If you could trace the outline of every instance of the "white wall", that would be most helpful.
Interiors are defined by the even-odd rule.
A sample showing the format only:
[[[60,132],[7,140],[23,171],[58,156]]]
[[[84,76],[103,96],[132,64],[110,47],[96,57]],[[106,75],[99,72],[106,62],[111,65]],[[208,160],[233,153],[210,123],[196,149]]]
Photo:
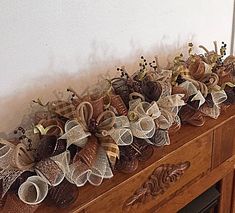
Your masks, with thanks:
[[[0,131],[6,129],[15,121],[19,121],[23,109],[32,98],[44,96],[45,91],[50,91],[55,87],[63,88],[67,85],[79,86],[74,76],[84,79],[83,83],[89,80],[87,72],[96,73],[100,70],[104,72],[117,66],[127,63],[126,59],[137,62],[136,56],[143,54],[150,55],[150,53],[165,55],[191,41],[204,44],[212,48],[212,40],[224,41],[230,45],[232,22],[233,0],[163,0],[54,0],[0,0],[0,120],[5,120],[4,124],[0,124]]]

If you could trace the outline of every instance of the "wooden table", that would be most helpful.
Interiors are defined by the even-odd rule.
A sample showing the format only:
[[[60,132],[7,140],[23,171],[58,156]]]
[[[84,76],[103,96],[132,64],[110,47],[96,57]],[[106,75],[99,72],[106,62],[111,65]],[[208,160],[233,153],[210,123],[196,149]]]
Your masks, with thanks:
[[[116,212],[162,212],[166,213],[176,212],[217,182],[221,185],[220,190],[221,195],[219,205],[219,212],[235,212],[235,191],[234,176],[235,162],[235,106],[231,106],[227,111],[222,113],[220,117],[216,120],[208,118],[204,126],[200,127],[195,127],[188,125],[183,125],[181,129],[171,137],[171,145],[155,149],[153,156],[146,162],[140,164],[137,171],[131,174],[126,174],[116,173],[112,179],[106,180],[100,186],[96,187],[88,184],[86,186],[79,188],[79,195],[77,201],[66,209],[57,209],[46,202],[37,209],[36,213],[50,213],[58,212],[62,213],[75,212],[91,213],[98,212]]]

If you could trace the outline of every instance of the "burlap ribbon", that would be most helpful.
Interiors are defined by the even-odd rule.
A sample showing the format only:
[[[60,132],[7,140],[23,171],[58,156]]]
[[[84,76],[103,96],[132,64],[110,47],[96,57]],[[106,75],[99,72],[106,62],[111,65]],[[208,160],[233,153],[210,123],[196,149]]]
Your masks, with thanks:
[[[15,145],[14,145],[3,139],[0,139],[0,146],[1,144],[0,151],[0,169],[4,169],[8,167],[11,161],[14,150]]]
[[[129,110],[128,117],[130,121],[130,126],[133,136],[134,136],[138,138],[144,139],[148,142],[151,143],[148,139],[152,137],[154,134],[156,129],[156,125],[155,124],[154,119],[158,118],[161,114],[158,106],[155,101],[150,104],[150,103],[142,101],[139,97],[138,99],[134,99],[129,102]]]
[[[0,145],[2,146],[0,150],[1,167],[0,176],[0,180],[2,180],[2,188],[1,197],[3,198],[11,186],[20,175],[26,170],[23,169],[28,168],[26,163],[30,164],[28,156],[24,154],[24,153],[18,143],[17,147],[8,141],[3,139],[0,139]],[[18,165],[21,168],[17,168]],[[26,162],[23,161],[26,160]]]
[[[109,178],[113,177],[113,174],[111,169],[109,163],[106,153],[100,145],[96,154],[94,164],[90,167],[89,167],[84,163],[80,161],[77,161],[71,164],[69,163],[70,161],[70,153],[71,152],[67,151],[59,155],[53,157],[53,161],[60,162],[64,169],[66,178],[67,180],[78,187],[85,185],[87,181],[93,185],[97,186],[101,184],[104,178]]]
[[[0,139],[0,157],[1,161],[0,165],[1,169],[0,176],[0,180],[2,180],[2,190],[1,197],[4,197],[7,192],[18,177],[26,171],[36,171],[46,185],[47,184],[54,186],[57,185],[62,181],[64,177],[64,173],[61,165],[59,165],[55,162],[49,158],[44,161],[35,162],[35,156],[32,150],[29,150],[25,144],[21,142],[16,145],[14,145],[10,142],[4,139]],[[53,169],[49,168],[48,161],[49,161],[54,165]],[[42,202],[46,195],[35,203]],[[27,203],[27,201],[23,199],[22,201]],[[26,193],[28,192],[23,192]]]
[[[183,70],[184,66],[180,66],[177,71],[177,75],[172,75],[172,71],[168,70],[163,70],[163,72],[155,74],[154,79],[158,81],[160,84],[162,88],[162,93],[160,97],[157,101],[156,103],[159,107],[160,115],[156,118],[154,120],[156,126],[156,130],[153,136],[149,141],[153,144],[157,146],[169,145],[170,143],[170,139],[168,135],[168,131],[170,127],[174,124],[178,126],[180,126],[180,120],[178,116],[177,116],[179,108],[186,104],[183,100],[184,94],[173,94],[172,96],[172,86],[170,82],[173,79],[177,79],[177,78],[179,74],[183,75],[190,76],[188,70]]]
[[[131,132],[129,128],[129,123],[126,117],[122,116],[116,117],[114,113],[108,110],[103,112],[98,116],[96,120],[92,119],[93,115],[93,106],[88,102],[82,102],[77,108],[77,115],[79,122],[77,122],[74,120],[69,122],[65,124],[65,129],[67,137],[69,144],[74,143],[77,145],[81,146],[89,135],[94,134],[99,140],[99,142],[106,152],[109,159],[112,157],[119,158],[119,150],[118,145],[128,145],[132,143],[132,136]],[[116,143],[107,143],[107,137],[110,136]],[[110,164],[116,164],[113,159]],[[96,125],[93,128],[92,125]],[[80,141],[77,144],[76,141]],[[71,129],[70,127],[74,125]],[[94,131],[93,133],[90,131]],[[68,130],[69,127],[69,132]]]
[[[197,63],[194,61],[189,64],[189,68],[197,68],[195,69],[190,69],[190,74],[188,69],[182,65],[177,67],[177,76],[180,74],[186,81],[180,84],[179,86],[185,88],[187,91],[189,96],[193,95],[193,97],[190,101],[199,101],[199,107],[201,112],[208,116],[213,118],[217,118],[219,116],[220,112],[220,107],[219,105],[224,102],[227,98],[225,91],[218,86],[219,78],[217,74],[212,72],[212,65],[204,62],[202,62],[200,58],[195,58],[200,62],[199,64],[203,65],[202,69],[199,70],[200,67],[192,67],[196,65],[192,63]],[[214,104],[213,107],[208,107],[208,106],[203,103],[205,103],[205,99],[210,92],[210,94],[212,98],[212,100]],[[175,81],[177,77],[172,80]]]
[[[67,179],[74,183],[78,186],[82,186],[88,181],[94,185],[98,185],[102,182],[103,178],[109,178],[113,175],[110,167],[109,162],[113,165],[115,164],[116,158],[119,158],[119,145],[128,145],[132,143],[133,137],[130,129],[130,125],[128,120],[126,116],[122,116],[116,117],[112,111],[103,111],[95,120],[93,117],[93,107],[90,102],[83,102],[78,105],[77,109],[77,120],[73,120],[69,121],[65,124],[65,134],[59,138],[67,139],[68,146],[74,144],[80,147],[85,148],[90,139],[91,136],[95,136],[100,144],[96,154],[96,159],[92,165],[83,165],[80,161],[64,167],[68,168],[67,174],[68,178]]]
[[[193,83],[189,81],[186,81],[178,85],[181,87],[186,89],[187,91],[188,96],[192,96],[194,97],[190,100],[193,101],[199,101],[199,107],[203,105],[205,103],[205,99],[200,90],[197,89]]]
[[[19,187],[18,194],[20,199],[25,203],[31,205],[35,205],[40,203],[44,200],[48,193],[48,184],[39,176],[31,176]]]
[[[159,83],[161,87],[161,94],[159,99],[151,103],[145,102],[143,95],[137,93],[129,95],[131,100],[129,103],[130,106],[128,116],[130,120],[132,133],[135,137],[145,139],[148,143],[161,146],[170,144],[170,140],[168,134],[168,130],[174,122],[178,124],[179,120],[177,116],[178,111],[180,106],[185,105],[184,101],[182,99],[184,96],[184,94],[177,94],[171,95],[172,91],[172,87],[170,82],[172,77],[172,71],[168,70],[161,70],[161,72],[152,72],[147,75],[151,80]],[[139,99],[132,99],[136,97]],[[177,70],[180,72],[182,70]]]
[[[132,143],[133,137],[132,139],[132,134],[129,128],[130,126],[129,122],[126,116],[115,116],[115,115],[112,111],[108,110],[103,112],[97,117],[97,118],[95,122],[96,126],[96,130],[94,133],[95,136],[98,137],[101,145],[102,147],[102,141],[105,137],[110,136],[112,137],[116,144],[116,146],[118,150],[118,145],[128,145]],[[79,119],[84,131],[88,132],[91,127],[89,127],[89,124],[90,126],[93,115],[93,109],[92,105],[88,102],[84,102],[79,105],[77,109],[78,115],[78,119]],[[105,150],[107,151],[106,147]]]
[[[211,94],[212,100],[214,104],[212,107],[208,107],[207,105],[203,105],[200,109],[200,110],[203,114],[212,118],[217,119],[220,114],[220,104],[222,104],[227,99],[227,95],[225,91],[224,90],[220,90],[218,91],[212,91]]]
[[[215,119],[220,115],[220,106],[223,102],[227,100],[227,95],[225,91],[218,85],[219,79],[218,75],[212,72],[206,75],[205,75],[202,81],[205,82],[208,88],[208,92],[210,93],[212,100],[214,104],[213,107],[209,107],[206,105],[202,106],[200,110],[202,113],[206,115]]]
[[[157,126],[161,129],[168,129],[176,119],[176,117],[178,113],[179,108],[184,105],[185,105],[185,103],[183,99],[184,98],[184,94],[173,94],[172,96],[172,87],[169,81],[170,81],[170,79],[168,79],[168,82],[167,82],[164,84],[168,83],[168,86],[162,87],[163,90],[160,98],[157,102],[158,105],[161,112],[161,117],[160,115],[158,119],[156,119],[156,123],[159,125],[161,123],[157,122],[162,120],[165,124],[167,123],[168,128],[164,128],[160,125],[161,126]]]

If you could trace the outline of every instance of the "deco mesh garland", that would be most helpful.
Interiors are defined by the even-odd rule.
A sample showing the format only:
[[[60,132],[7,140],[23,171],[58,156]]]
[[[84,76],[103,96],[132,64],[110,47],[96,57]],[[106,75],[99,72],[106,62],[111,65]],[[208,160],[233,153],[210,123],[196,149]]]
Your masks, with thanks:
[[[0,190],[1,206],[4,206],[7,194],[11,192],[16,193],[21,201],[27,204],[33,205],[41,203],[45,198],[50,199],[56,206],[63,207],[67,206],[75,201],[78,195],[78,187],[84,186],[87,182],[96,186],[100,185],[104,179],[113,177],[114,170],[125,173],[130,173],[135,171],[141,161],[147,161],[158,147],[170,144],[169,134],[173,134],[185,123],[197,126],[203,126],[206,117],[217,118],[223,108],[235,103],[235,56],[226,56],[226,44],[222,43],[222,47],[218,50],[216,41],[214,42],[215,50],[209,51],[203,46],[198,46],[204,50],[205,54],[200,54],[193,53],[193,46],[190,42],[187,59],[182,55],[176,56],[171,65],[164,69],[159,65],[157,57],[149,64],[142,55],[139,65],[139,69],[131,76],[124,67],[118,68],[120,77],[105,80],[97,84],[82,96],[71,88],[67,90],[71,97],[65,100],[59,99],[43,104],[41,100],[33,101],[33,106],[26,120],[14,132],[14,136],[0,139],[0,181],[1,186]]]

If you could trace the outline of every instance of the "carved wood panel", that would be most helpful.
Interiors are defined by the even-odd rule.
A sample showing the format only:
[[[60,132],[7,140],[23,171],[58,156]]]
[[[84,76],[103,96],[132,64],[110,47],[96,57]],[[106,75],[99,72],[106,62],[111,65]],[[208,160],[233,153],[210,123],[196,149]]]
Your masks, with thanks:
[[[156,168],[153,172],[140,188],[138,188],[132,196],[127,199],[123,206],[124,208],[130,206],[143,202],[148,196],[156,196],[160,194],[163,194],[170,186],[170,184],[176,182],[184,173],[190,166],[190,161],[185,161],[187,162],[183,162],[176,164],[164,164]]]

